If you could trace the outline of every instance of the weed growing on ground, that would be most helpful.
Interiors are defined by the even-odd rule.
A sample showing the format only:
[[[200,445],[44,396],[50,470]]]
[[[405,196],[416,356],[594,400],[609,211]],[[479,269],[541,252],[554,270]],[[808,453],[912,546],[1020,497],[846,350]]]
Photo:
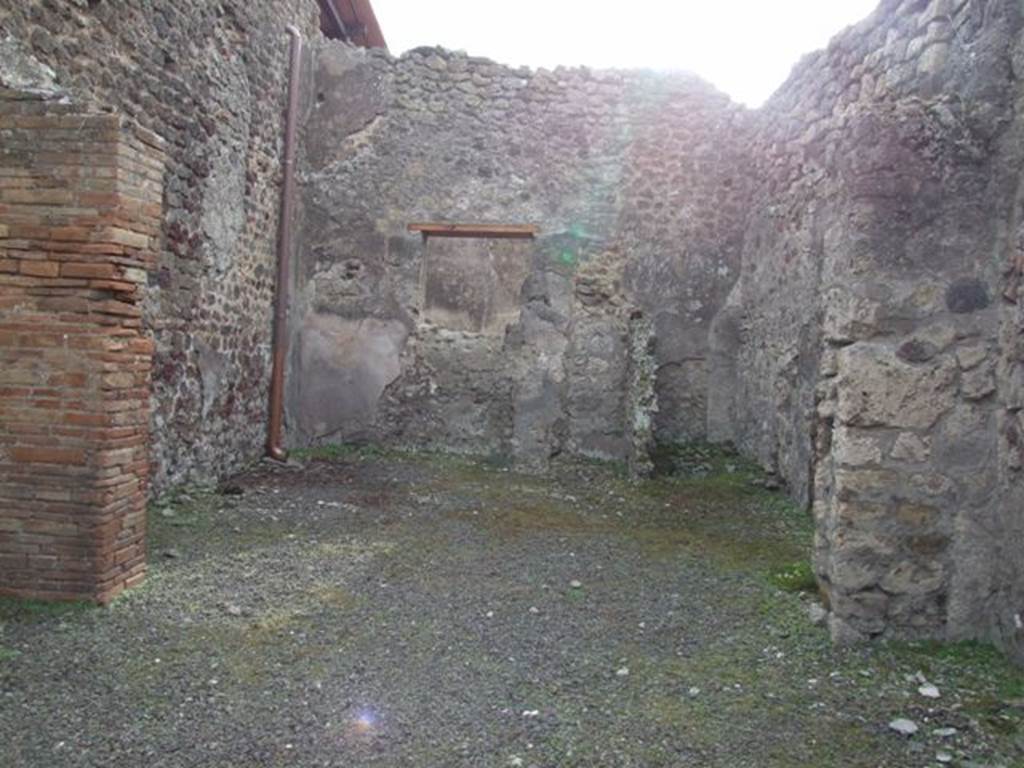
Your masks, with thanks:
[[[774,569],[767,575],[770,582],[781,589],[791,592],[817,593],[818,589],[817,581],[810,562],[806,561],[800,561],[784,567]]]

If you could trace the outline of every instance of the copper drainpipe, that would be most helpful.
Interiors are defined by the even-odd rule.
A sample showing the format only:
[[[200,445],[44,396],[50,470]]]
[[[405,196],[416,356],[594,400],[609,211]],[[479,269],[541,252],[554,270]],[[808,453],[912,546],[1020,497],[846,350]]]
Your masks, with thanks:
[[[270,390],[269,419],[267,434],[267,455],[278,461],[287,461],[287,453],[282,443],[284,380],[285,361],[287,354],[287,314],[289,299],[289,290],[292,222],[294,205],[294,173],[296,126],[299,104],[299,82],[303,44],[301,33],[294,25],[288,25],[287,31],[291,38],[288,101],[284,142],[283,177],[277,250],[277,268],[275,309],[273,325],[273,351]]]

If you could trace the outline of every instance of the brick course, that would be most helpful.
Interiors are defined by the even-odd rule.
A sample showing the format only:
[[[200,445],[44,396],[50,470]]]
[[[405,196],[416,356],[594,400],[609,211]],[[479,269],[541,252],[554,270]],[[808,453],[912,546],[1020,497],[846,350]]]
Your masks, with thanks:
[[[164,173],[164,140],[112,114],[80,114],[71,106],[11,100],[0,102],[0,263],[0,594],[42,598],[108,600],[143,578],[145,567],[145,510],[148,475],[150,377],[154,345],[142,325],[141,291],[159,251]]]

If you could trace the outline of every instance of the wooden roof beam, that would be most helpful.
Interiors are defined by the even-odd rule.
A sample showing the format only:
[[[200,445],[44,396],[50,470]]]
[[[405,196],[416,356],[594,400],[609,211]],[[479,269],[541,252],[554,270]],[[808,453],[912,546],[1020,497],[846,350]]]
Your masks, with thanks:
[[[409,223],[407,229],[411,232],[419,232],[425,237],[429,236],[477,238],[532,238],[539,233],[539,228],[534,225],[467,224],[447,223]]]

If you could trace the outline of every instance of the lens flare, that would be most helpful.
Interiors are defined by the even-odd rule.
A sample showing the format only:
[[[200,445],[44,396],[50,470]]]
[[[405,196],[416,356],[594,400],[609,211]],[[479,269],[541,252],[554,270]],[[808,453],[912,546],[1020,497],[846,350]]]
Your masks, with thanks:
[[[368,735],[373,733],[376,729],[380,720],[374,711],[364,708],[355,712],[352,721],[352,727],[356,734],[363,735]]]

